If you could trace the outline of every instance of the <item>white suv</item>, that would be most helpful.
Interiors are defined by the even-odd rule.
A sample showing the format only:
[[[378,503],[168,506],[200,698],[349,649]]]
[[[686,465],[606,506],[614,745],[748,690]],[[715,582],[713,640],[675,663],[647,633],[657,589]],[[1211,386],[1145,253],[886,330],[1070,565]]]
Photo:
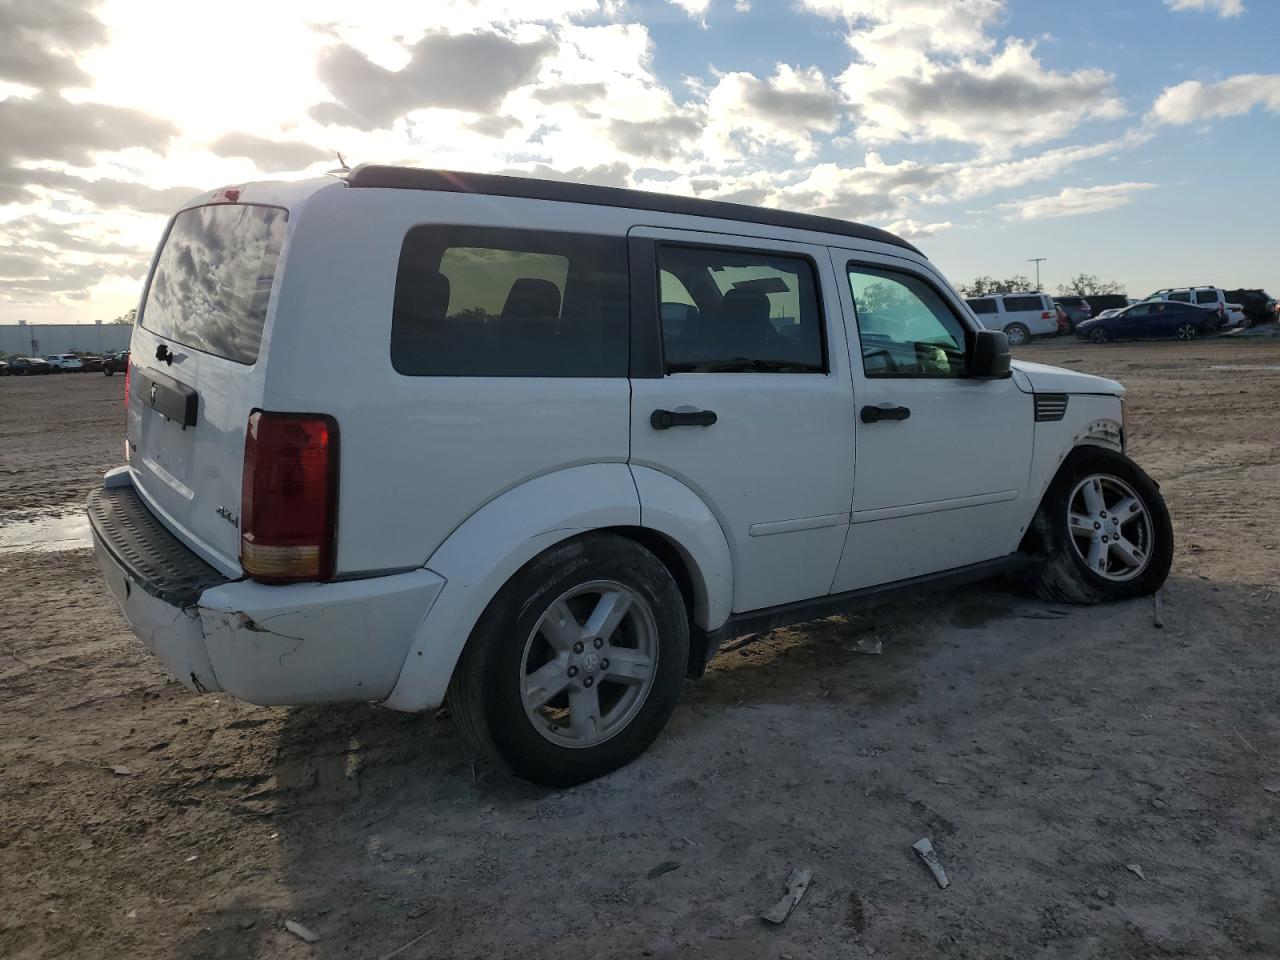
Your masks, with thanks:
[[[979,321],[987,328],[1005,331],[1011,345],[1023,345],[1036,336],[1057,336],[1060,328],[1057,306],[1048,295],[1036,292],[1025,292],[968,298],[966,302],[978,317]]]
[[[1186,288],[1168,288],[1157,291],[1145,298],[1140,302],[1157,301],[1168,301],[1188,303],[1198,306],[1217,315],[1219,327],[1244,324],[1243,308],[1239,305],[1227,304],[1224,289],[1210,286],[1199,286]]]
[[[81,371],[83,368],[83,363],[77,355],[73,354],[62,354],[58,355],[51,355],[44,358],[46,362],[51,366],[52,372],[73,371]]]
[[[1169,573],[1173,532],[1157,486],[1124,455],[1123,390],[1116,382],[1048,366],[1010,364],[1004,333],[983,329],[926,257],[885,231],[819,217],[633,191],[494,176],[364,165],[340,180],[249,184],[197,197],[172,218],[151,266],[133,335],[127,391],[127,464],[108,473],[88,505],[102,572],[134,631],[185,686],[267,704],[376,700],[395,710],[422,711],[446,700],[467,740],[531,780],[564,785],[598,776],[636,757],[662,730],[686,676],[698,677],[726,637],[838,613],[887,592],[946,586],[1021,570],[1046,598],[1084,602],[1151,594]]]

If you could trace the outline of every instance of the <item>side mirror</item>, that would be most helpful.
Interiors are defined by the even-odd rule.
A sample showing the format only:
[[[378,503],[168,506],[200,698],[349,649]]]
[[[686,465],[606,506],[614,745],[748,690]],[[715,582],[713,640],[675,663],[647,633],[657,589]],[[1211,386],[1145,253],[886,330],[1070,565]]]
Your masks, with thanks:
[[[1002,331],[985,329],[969,331],[966,340],[966,374],[969,378],[987,380],[1011,378],[1009,345],[1007,335]]]

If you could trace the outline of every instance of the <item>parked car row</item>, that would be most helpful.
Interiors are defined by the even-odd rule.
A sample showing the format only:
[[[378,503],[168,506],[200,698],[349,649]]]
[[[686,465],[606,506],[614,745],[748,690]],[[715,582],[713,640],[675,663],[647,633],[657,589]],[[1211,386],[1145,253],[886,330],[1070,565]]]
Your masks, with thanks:
[[[67,372],[101,372],[109,376],[116,372],[124,372],[128,363],[129,351],[123,351],[102,357],[71,354],[55,354],[43,358],[35,357],[12,357],[0,361],[0,376],[22,376],[45,375]]]

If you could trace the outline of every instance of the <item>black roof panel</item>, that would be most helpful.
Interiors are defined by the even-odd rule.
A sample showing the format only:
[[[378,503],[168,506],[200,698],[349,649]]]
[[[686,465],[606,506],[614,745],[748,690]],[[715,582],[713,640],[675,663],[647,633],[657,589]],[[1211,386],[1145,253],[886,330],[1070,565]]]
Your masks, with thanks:
[[[521,177],[369,164],[355,167],[345,180],[349,186],[470,193],[599,205],[748,222],[769,226],[826,233],[891,244],[919,253],[917,248],[893,234],[878,228],[833,218],[727,202],[636,190]]]

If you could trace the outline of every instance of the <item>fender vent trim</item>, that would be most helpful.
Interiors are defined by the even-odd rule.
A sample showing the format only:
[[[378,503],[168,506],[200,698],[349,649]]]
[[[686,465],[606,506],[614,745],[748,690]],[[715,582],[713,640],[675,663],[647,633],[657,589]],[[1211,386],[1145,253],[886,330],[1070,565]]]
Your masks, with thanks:
[[[1036,422],[1046,422],[1061,421],[1065,416],[1070,396],[1062,394],[1036,393],[1034,397],[1034,418]]]

